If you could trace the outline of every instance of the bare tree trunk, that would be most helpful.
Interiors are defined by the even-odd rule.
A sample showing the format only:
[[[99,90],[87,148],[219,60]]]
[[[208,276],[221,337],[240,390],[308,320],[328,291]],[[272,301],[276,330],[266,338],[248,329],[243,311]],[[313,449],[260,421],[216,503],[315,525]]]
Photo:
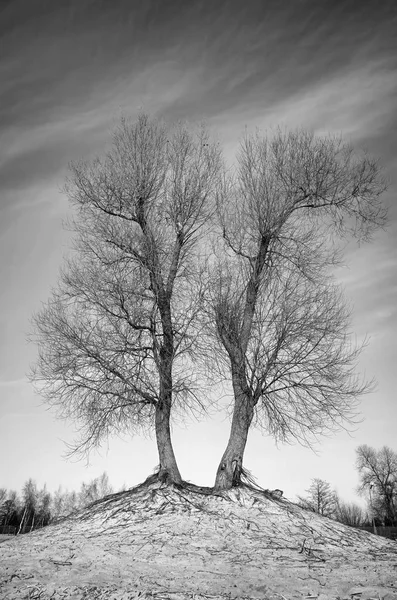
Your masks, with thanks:
[[[159,479],[167,483],[181,483],[182,480],[176,461],[171,440],[170,425],[170,415],[171,407],[169,402],[160,400],[156,408],[155,425],[156,437],[160,464]]]
[[[160,352],[159,370],[160,380],[159,400],[156,407],[155,425],[156,437],[160,463],[159,478],[166,483],[173,483],[180,484],[182,480],[175,457],[171,440],[170,423],[170,419],[172,403],[172,388],[173,384],[172,375],[172,371],[174,348],[171,314],[168,302],[167,305],[162,307],[162,317],[164,337],[164,342]]]
[[[386,518],[393,524],[395,523],[395,513],[393,499],[393,494],[386,490],[385,493],[386,514]]]
[[[27,511],[27,507],[25,505],[25,508],[23,514],[18,531],[17,530],[17,535],[20,534],[23,527]]]
[[[243,458],[249,430],[254,414],[254,403],[250,394],[247,388],[244,384],[245,376],[233,375],[233,383],[235,402],[230,435],[227,446],[217,470],[215,485],[215,490],[224,490],[241,485],[241,478]]]
[[[229,332],[235,331],[235,324],[224,320],[225,315],[220,314],[217,326],[220,338],[230,358],[234,396],[234,406],[231,430],[229,440],[216,474],[215,490],[228,489],[241,485],[242,462],[249,430],[253,418],[256,401],[247,381],[245,369],[245,356],[251,334],[261,275],[265,268],[269,245],[269,236],[262,235],[252,273],[248,282],[245,301],[243,322],[240,336],[240,343],[236,345]]]

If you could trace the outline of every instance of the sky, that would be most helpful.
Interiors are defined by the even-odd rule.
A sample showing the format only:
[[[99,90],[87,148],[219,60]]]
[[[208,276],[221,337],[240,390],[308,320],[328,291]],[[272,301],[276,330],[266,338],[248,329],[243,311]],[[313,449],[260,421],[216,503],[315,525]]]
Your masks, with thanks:
[[[141,483],[158,463],[154,438],[111,438],[88,462],[65,461],[66,443],[76,438],[76,424],[57,420],[34,392],[26,377],[37,350],[27,339],[32,314],[49,298],[70,241],[62,224],[70,213],[67,200],[61,191],[69,162],[101,153],[122,114],[134,118],[141,110],[168,120],[205,121],[231,157],[245,128],[304,127],[318,134],[342,133],[347,141],[379,157],[390,185],[384,199],[389,208],[389,227],[376,234],[371,244],[359,247],[353,242],[347,248],[344,267],[338,273],[354,311],[353,328],[359,339],[368,334],[369,342],[359,361],[359,371],[378,381],[376,392],[362,398],[360,423],[351,431],[322,439],[315,452],[297,445],[277,447],[272,439],[252,430],[249,436],[244,463],[265,489],[281,488],[288,499],[305,493],[313,478],[325,479],[347,501],[361,502],[355,493],[359,478],[354,465],[356,447],[364,443],[377,448],[388,445],[397,451],[397,355],[395,339],[397,331],[397,37],[397,6],[394,0],[284,0],[216,0],[144,0],[69,0],[2,0],[0,12],[0,487],[19,490],[30,476],[40,487],[74,489],[106,471],[115,489]],[[173,426],[173,441],[182,477],[201,485],[211,485],[229,433],[228,415],[219,411],[206,420]]]

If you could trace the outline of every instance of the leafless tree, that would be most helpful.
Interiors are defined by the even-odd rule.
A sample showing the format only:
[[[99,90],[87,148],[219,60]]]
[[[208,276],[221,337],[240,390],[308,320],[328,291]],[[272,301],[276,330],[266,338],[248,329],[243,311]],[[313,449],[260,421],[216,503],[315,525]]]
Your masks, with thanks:
[[[214,214],[215,195],[221,162],[219,146],[211,142],[204,127],[192,132],[183,125],[171,128],[142,115],[134,124],[123,120],[113,137],[113,145],[104,158],[73,164],[65,190],[76,213],[71,227],[76,232],[75,257],[69,258],[58,285],[46,307],[34,318],[40,357],[32,375],[47,403],[57,408],[61,416],[75,419],[81,424],[81,436],[74,449],[85,452],[96,446],[111,433],[155,431],[159,456],[159,477],[170,482],[181,481],[171,441],[170,420],[172,406],[181,414],[203,408],[189,366],[189,355],[194,346],[196,319],[201,294],[199,273],[201,268],[199,240]]]
[[[52,498],[51,493],[47,491],[46,484],[42,489],[38,491],[38,497],[36,510],[37,514],[35,521],[35,527],[43,527],[49,524],[51,517],[51,506]]]
[[[361,240],[369,239],[373,231],[384,225],[386,216],[380,197],[386,186],[377,162],[365,155],[359,156],[340,139],[330,137],[320,138],[304,131],[288,132],[277,131],[273,136],[247,135],[242,143],[235,175],[224,177],[223,192],[219,195],[218,209],[223,245],[218,241],[217,254],[219,258],[213,277],[213,293],[210,301],[215,325],[213,354],[218,357],[217,366],[232,382],[234,401],[230,437],[217,471],[215,487],[221,489],[240,484],[243,456],[250,426],[254,421],[278,440],[309,443],[313,437],[334,429],[355,416],[357,399],[369,386],[355,376],[354,369],[360,349],[352,344],[349,334],[349,311],[341,291],[330,276],[331,268],[342,260],[336,241],[338,236],[353,236]]]
[[[0,507],[0,525],[4,527],[9,527],[11,522],[18,523],[18,514],[20,513],[21,505],[17,492],[13,490],[7,492],[6,499],[3,499],[3,502]]]
[[[330,485],[327,481],[314,477],[308,490],[306,490],[308,496],[302,497],[298,496],[298,501],[299,505],[307,509],[327,517],[332,517],[335,513],[337,505],[337,498],[335,492],[332,491]]]
[[[366,445],[362,445],[357,448],[357,460],[356,464],[360,477],[359,493],[366,494],[369,501],[371,514],[381,522],[389,524],[397,524],[397,453],[385,445],[380,451]]]
[[[51,508],[51,521],[56,520],[64,514],[64,493],[60,485],[55,491],[52,497]]]
[[[8,512],[8,508],[6,503],[7,499],[7,489],[5,488],[0,488],[0,526],[2,525],[5,520],[6,517]]]
[[[346,525],[354,527],[359,527],[365,523],[366,518],[361,507],[355,503],[347,503],[342,501],[336,496],[336,509],[334,514],[334,518],[338,521]]]
[[[76,491],[74,490],[70,492],[66,491],[63,496],[63,506],[62,504],[63,511],[62,516],[66,516],[73,513],[81,507],[79,503],[79,497]]]
[[[113,489],[110,483],[106,471],[99,477],[94,479],[87,484],[83,482],[80,489],[78,500],[80,508],[84,507],[93,502],[113,493]]]
[[[98,482],[98,488],[99,498],[103,498],[114,493],[114,489],[110,483],[109,478],[106,472],[103,472],[102,475],[97,478]]]
[[[22,517],[19,525],[18,534],[27,530],[30,525],[30,531],[33,530],[37,513],[38,497],[38,492],[36,482],[30,478],[24,485],[22,491]]]

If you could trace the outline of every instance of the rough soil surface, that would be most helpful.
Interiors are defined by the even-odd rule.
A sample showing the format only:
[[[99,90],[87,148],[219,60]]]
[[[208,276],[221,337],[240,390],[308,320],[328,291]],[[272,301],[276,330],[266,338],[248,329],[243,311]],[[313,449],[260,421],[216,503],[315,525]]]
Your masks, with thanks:
[[[278,499],[262,490],[244,487],[212,497],[198,492],[198,488],[179,489],[150,482],[100,501],[59,523],[23,536],[13,537],[0,544],[0,599],[105,599],[112,600],[145,599],[174,600],[212,598],[302,599],[397,600],[397,543],[365,532],[353,529],[302,509],[284,499]]]

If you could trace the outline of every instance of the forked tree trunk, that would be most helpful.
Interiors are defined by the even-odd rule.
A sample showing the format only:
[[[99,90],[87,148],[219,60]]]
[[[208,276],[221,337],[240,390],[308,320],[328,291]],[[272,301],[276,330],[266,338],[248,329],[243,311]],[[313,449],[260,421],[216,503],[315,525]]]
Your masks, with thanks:
[[[230,435],[226,449],[223,455],[217,471],[215,483],[215,490],[224,490],[239,486],[241,482],[242,466],[244,453],[249,430],[254,414],[254,409],[252,401],[247,392],[244,392],[240,384],[235,381],[233,383],[235,398],[235,403],[233,415]]]

